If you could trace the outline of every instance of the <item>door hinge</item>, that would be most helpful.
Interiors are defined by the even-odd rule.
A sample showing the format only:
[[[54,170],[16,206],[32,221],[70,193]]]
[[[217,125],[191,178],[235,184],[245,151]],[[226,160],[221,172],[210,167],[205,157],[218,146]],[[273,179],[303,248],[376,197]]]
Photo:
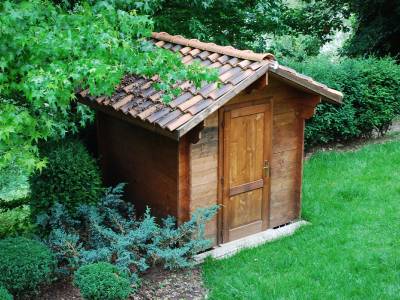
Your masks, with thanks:
[[[224,184],[224,177],[221,177],[220,180],[221,184]]]

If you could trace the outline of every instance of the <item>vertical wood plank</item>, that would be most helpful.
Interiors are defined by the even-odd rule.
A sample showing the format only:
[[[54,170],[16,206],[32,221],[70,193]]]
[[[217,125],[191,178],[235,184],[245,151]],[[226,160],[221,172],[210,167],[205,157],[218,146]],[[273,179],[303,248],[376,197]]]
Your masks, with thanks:
[[[178,215],[177,218],[178,224],[182,224],[190,219],[190,156],[190,141],[189,143],[190,135],[186,135],[179,140],[178,153],[178,192],[177,211]]]

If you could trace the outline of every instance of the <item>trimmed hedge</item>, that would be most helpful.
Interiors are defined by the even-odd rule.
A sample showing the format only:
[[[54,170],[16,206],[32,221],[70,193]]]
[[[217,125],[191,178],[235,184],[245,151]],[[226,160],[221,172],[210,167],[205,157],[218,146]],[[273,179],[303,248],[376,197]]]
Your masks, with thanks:
[[[91,156],[85,147],[79,140],[72,139],[68,139],[55,143],[48,143],[42,147],[41,154],[46,157],[48,161],[45,169],[40,173],[35,174],[30,180],[31,192],[31,198],[30,205],[33,217],[35,217],[41,213],[46,212],[57,202],[63,204],[72,213],[79,204],[93,204],[99,201],[104,191],[101,180],[100,172],[96,162]]]
[[[305,142],[307,147],[334,142],[344,142],[360,138],[369,138],[375,133],[381,135],[385,134],[395,117],[400,114],[400,66],[391,58],[378,59],[372,58],[342,59],[335,63],[324,57],[311,57],[302,62],[287,62],[287,64],[304,74],[308,75],[332,88],[342,91],[344,95],[343,105],[335,105],[326,103],[319,105],[315,116],[306,123]]]
[[[9,290],[15,296],[28,294],[36,292],[38,288],[41,284],[49,283],[52,279],[52,276],[56,263],[55,259],[50,250],[45,245],[40,242],[21,237],[16,237],[14,238],[7,238],[0,241],[0,284]]]
[[[130,285],[130,282],[127,274],[120,272],[117,267],[109,263],[103,262],[82,266],[75,274],[74,279],[74,285],[79,288],[83,298],[87,300],[125,300],[133,290]]]

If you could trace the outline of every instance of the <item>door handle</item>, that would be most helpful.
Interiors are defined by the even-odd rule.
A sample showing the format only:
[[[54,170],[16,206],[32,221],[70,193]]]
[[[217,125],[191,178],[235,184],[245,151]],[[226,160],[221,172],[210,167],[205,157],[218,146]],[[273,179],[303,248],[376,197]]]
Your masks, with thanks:
[[[270,165],[268,160],[266,160],[265,159],[263,168],[264,174],[267,177],[271,176],[270,175]]]

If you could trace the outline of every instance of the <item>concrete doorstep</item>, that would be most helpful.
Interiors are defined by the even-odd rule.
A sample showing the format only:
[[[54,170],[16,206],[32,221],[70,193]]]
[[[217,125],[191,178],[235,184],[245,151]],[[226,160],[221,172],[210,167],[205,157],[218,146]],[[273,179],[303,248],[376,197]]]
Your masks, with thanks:
[[[269,242],[279,239],[286,236],[292,235],[296,230],[302,226],[309,224],[309,222],[302,220],[274,229],[269,229],[265,231],[259,233],[217,246],[210,250],[199,254],[194,257],[196,264],[202,263],[207,257],[211,257],[217,259],[221,259],[226,258],[232,256],[241,250],[258,246],[263,244]]]

